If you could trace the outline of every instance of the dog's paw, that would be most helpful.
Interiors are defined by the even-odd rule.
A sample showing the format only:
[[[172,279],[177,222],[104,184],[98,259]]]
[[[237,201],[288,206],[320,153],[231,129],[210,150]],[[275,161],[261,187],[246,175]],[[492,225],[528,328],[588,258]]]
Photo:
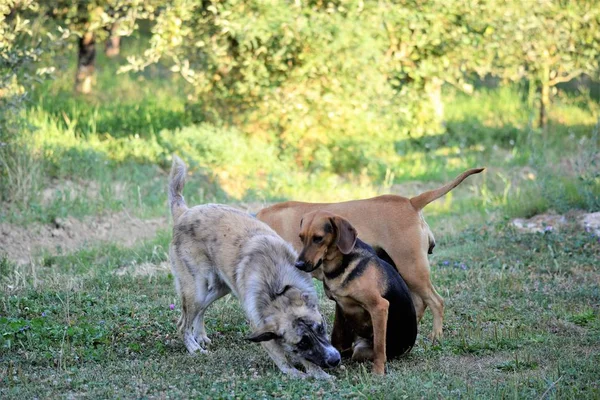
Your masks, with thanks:
[[[208,347],[211,343],[211,341],[206,334],[201,334],[203,335],[199,335],[195,336],[195,339],[198,344],[202,347],[204,348]]]
[[[354,361],[361,362],[373,360],[374,356],[374,352],[372,346],[372,345],[369,341],[365,339],[360,338],[353,344],[353,349],[352,360]]]
[[[310,375],[312,378],[320,380],[335,380],[335,376],[333,376],[329,374],[322,370],[318,372],[312,372]]]
[[[201,347],[199,343],[190,335],[185,335],[184,340],[184,344],[186,348],[191,355],[194,355],[199,353],[202,354],[206,354],[207,352],[208,351]]]
[[[428,336],[429,341],[433,344],[441,344],[442,338],[442,332],[441,330],[439,331],[434,331],[429,335]]]
[[[304,379],[309,376],[305,373],[298,370],[294,368],[285,368],[287,369],[282,369],[282,372],[287,376],[291,378],[298,379]]]

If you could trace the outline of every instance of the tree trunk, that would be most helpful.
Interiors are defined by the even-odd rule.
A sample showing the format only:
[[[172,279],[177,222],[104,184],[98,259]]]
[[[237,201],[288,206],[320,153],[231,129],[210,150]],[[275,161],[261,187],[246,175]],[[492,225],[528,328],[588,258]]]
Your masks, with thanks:
[[[530,77],[528,81],[528,104],[527,104],[530,109],[530,110],[534,110],[536,106],[537,92],[537,82],[535,78],[531,77]]]
[[[117,32],[118,32],[118,25],[119,24],[115,23],[110,26],[109,32],[109,36],[106,42],[105,47],[105,55],[111,58],[119,55],[120,51],[120,37]]]
[[[91,93],[95,68],[95,56],[96,58],[95,43],[93,33],[87,31],[79,41],[78,61],[78,65],[76,74],[75,91],[81,93]]]
[[[444,115],[444,106],[442,98],[442,90],[443,80],[436,78],[432,78],[425,86],[426,93],[429,98],[430,102],[434,115],[437,126],[436,129],[442,129],[445,124]]]
[[[550,102],[550,87],[546,82],[542,82],[541,91],[540,102],[539,125],[543,130],[547,130],[548,118],[548,113]]]

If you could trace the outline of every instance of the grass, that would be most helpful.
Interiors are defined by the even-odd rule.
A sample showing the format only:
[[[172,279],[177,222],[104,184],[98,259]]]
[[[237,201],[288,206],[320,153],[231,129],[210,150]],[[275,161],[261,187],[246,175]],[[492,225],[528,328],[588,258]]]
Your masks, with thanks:
[[[536,113],[517,86],[478,90],[471,96],[446,90],[446,132],[397,138],[380,148],[393,148],[393,155],[378,159],[374,150],[354,152],[339,148],[340,157],[362,163],[360,168],[334,172],[329,153],[320,147],[305,153],[306,159],[291,159],[272,139],[275,133],[249,125],[231,126],[204,118],[186,104],[186,86],[158,66],[140,74],[114,75],[118,65],[99,54],[98,94],[86,97],[72,95],[73,61],[62,61],[66,74],[37,88],[23,117],[35,129],[1,149],[1,166],[12,178],[0,184],[0,222],[8,229],[15,224],[34,227],[70,216],[81,218],[126,211],[133,217],[147,218],[165,215],[165,187],[171,154],[176,152],[187,160],[191,172],[185,194],[189,204],[216,202],[248,205],[252,208],[281,200],[338,201],[392,192],[410,196],[441,185],[469,167],[486,166],[486,173],[473,177],[424,211],[439,244],[430,258],[434,283],[446,301],[445,340],[435,346],[423,338],[431,329],[431,314],[426,312],[416,348],[404,359],[390,361],[386,378],[372,377],[369,364],[348,363],[333,371],[335,381],[291,380],[281,375],[264,351],[243,339],[249,330],[237,301],[229,297],[214,304],[207,314],[207,330],[213,341],[210,355],[189,357],[174,327],[181,310],[167,265],[168,229],[130,249],[114,243],[96,243],[74,252],[40,251],[26,264],[16,264],[0,255],[0,398],[72,397],[333,398],[599,398],[600,324],[599,238],[573,224],[541,234],[518,234],[508,222],[512,217],[527,217],[547,211],[600,210],[599,100],[560,94],[551,108],[551,124],[545,133],[531,126]],[[334,305],[324,297],[318,282],[322,311],[332,323]],[[322,167],[305,169],[311,163]]]
[[[550,115],[550,125],[546,134],[532,127],[536,112],[517,86],[477,90],[472,97],[446,89],[446,131],[407,138],[385,133],[380,137],[394,140],[381,148],[393,147],[393,154],[380,158],[370,150],[361,153],[361,168],[336,171],[329,167],[331,154],[318,146],[295,160],[277,146],[276,132],[250,125],[229,126],[219,121],[208,121],[187,104],[188,88],[182,80],[173,77],[159,65],[139,74],[116,75],[119,64],[130,53],[140,51],[138,41],[127,39],[123,59],[107,60],[99,51],[97,93],[91,96],[75,96],[72,92],[73,61],[56,57],[66,73],[39,86],[32,96],[32,102],[24,117],[36,129],[25,139],[27,147],[18,144],[13,156],[1,149],[11,171],[15,170],[16,182],[1,188],[5,198],[11,199],[11,206],[0,211],[0,219],[23,224],[35,221],[47,222],[68,212],[78,217],[129,208],[142,217],[163,214],[164,195],[161,186],[173,152],[183,156],[190,165],[200,192],[192,194],[199,201],[240,202],[272,202],[290,198],[309,201],[340,201],[353,198],[363,198],[394,191],[394,185],[415,181],[444,183],[469,167],[488,166],[484,183],[470,198],[458,197],[452,200],[452,206],[432,204],[430,213],[444,215],[449,211],[475,208],[485,214],[499,209],[512,216],[526,216],[552,209],[560,211],[576,208],[591,210],[600,208],[600,164],[596,156],[600,151],[600,139],[597,126],[600,107],[597,99],[562,94],[556,97]],[[59,184],[66,180],[84,188],[94,186],[92,193],[67,191]],[[352,150],[339,148],[335,157],[353,160]],[[310,163],[324,166],[314,169],[304,168]]]
[[[0,395],[5,398],[74,396],[103,397],[186,397],[239,398],[252,397],[313,398],[367,397],[372,398],[456,397],[477,398],[504,397],[597,398],[600,394],[597,378],[600,349],[599,279],[595,267],[600,256],[600,242],[575,225],[563,231],[540,234],[520,234],[504,224],[486,225],[441,238],[444,246],[431,257],[434,282],[447,301],[444,343],[433,346],[422,337],[432,328],[429,314],[420,327],[419,343],[407,357],[390,362],[386,378],[372,377],[369,364],[348,363],[332,372],[337,378],[331,382],[289,380],[281,375],[263,350],[243,339],[249,330],[237,300],[228,297],[214,304],[207,314],[207,329],[213,340],[210,355],[188,357],[174,327],[180,311],[169,271],[161,269],[148,276],[133,273],[145,263],[164,264],[169,235],[165,233],[131,250],[111,244],[63,255],[42,257],[38,266],[15,266],[4,260],[2,266],[4,279],[0,305],[4,316],[0,318],[0,353],[2,360]],[[333,308],[321,291],[321,308],[331,323]],[[18,282],[10,281],[11,272],[22,277]],[[34,281],[30,268],[36,268]]]

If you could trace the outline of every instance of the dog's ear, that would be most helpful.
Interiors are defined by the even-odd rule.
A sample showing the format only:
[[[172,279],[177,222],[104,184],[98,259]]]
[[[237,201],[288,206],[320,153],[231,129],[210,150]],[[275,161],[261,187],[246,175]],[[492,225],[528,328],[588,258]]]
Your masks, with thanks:
[[[268,341],[280,338],[280,336],[271,330],[273,328],[270,326],[265,326],[257,330],[252,333],[247,337],[245,339],[256,343]]]
[[[355,228],[345,219],[338,216],[330,218],[330,219],[337,232],[337,237],[336,244],[338,248],[343,254],[347,254],[351,252],[355,245],[357,238],[357,232]]]

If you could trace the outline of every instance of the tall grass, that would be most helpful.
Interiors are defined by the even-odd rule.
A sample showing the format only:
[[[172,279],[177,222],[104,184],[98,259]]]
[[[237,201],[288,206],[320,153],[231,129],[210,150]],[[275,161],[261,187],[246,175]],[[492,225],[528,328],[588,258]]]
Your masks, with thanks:
[[[336,201],[368,197],[395,190],[395,184],[411,181],[446,181],[468,168],[485,165],[488,169],[480,189],[450,196],[428,208],[433,213],[455,213],[470,209],[485,211],[501,210],[509,215],[529,215],[550,209],[561,211],[574,207],[598,210],[598,133],[594,130],[600,108],[591,100],[587,106],[579,100],[563,96],[553,105],[548,135],[530,127],[536,114],[518,87],[479,89],[470,96],[449,89],[445,91],[446,131],[399,139],[379,146],[393,146],[392,157],[371,162],[367,160],[364,168],[339,171],[337,163],[313,161],[332,154],[318,147],[302,152],[304,159],[292,157],[278,146],[277,134],[264,125],[265,134],[257,134],[257,126],[232,126],[199,120],[193,109],[187,109],[185,83],[168,76],[158,67],[141,74],[115,75],[117,65],[107,64],[100,68],[96,95],[88,97],[75,96],[71,91],[70,73],[43,85],[33,94],[33,103],[23,116],[35,128],[18,158],[3,157],[4,168],[31,174],[1,184],[4,193],[16,193],[25,200],[18,213],[3,210],[0,215],[21,221],[46,220],[69,213],[80,216],[127,207],[142,215],[154,215],[164,212],[163,187],[172,154],[177,153],[189,163],[195,181],[190,185],[191,201],[238,201],[263,203],[286,199],[314,201]],[[342,134],[330,133],[341,144],[334,157],[351,157],[354,147],[345,148]],[[85,189],[76,191],[65,189],[60,183],[67,180]],[[323,165],[317,169],[304,169],[309,158],[311,165]]]

